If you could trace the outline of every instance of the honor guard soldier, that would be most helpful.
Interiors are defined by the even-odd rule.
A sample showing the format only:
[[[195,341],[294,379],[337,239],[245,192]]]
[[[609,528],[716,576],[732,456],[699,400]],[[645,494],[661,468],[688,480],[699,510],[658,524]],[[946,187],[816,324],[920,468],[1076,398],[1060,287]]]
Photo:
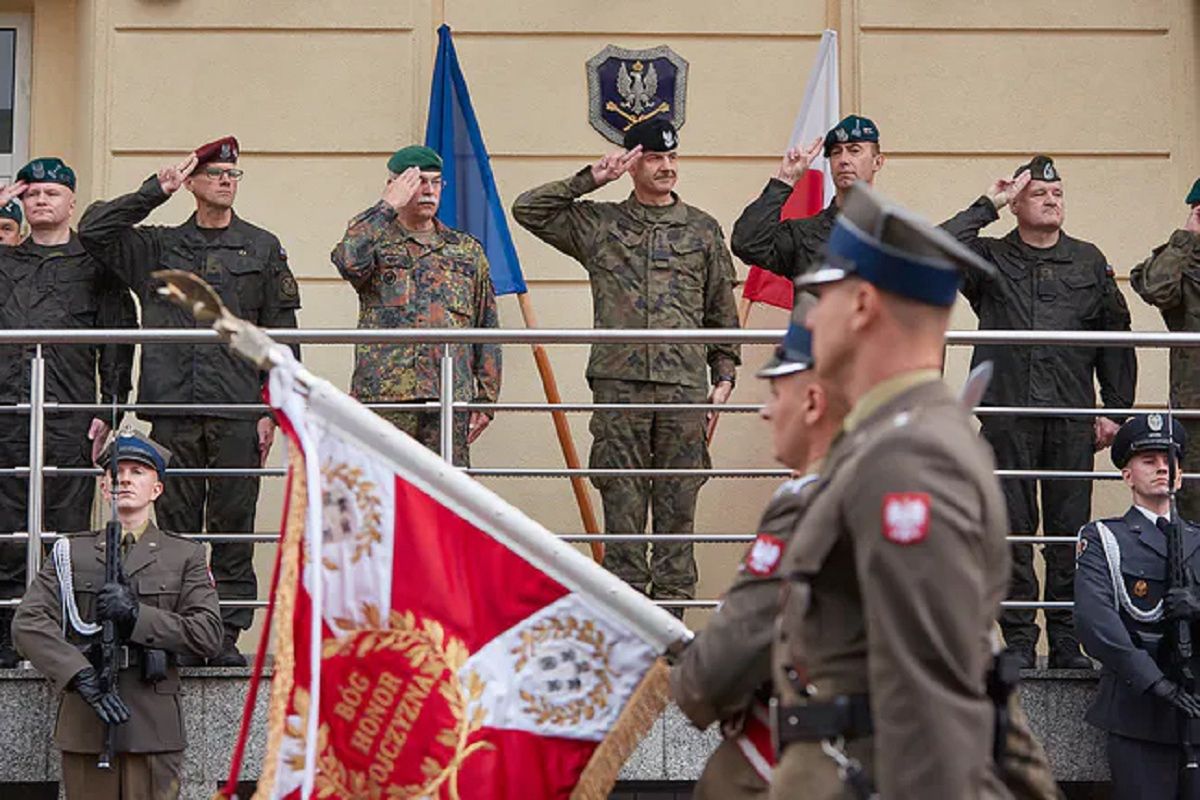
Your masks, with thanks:
[[[15,246],[20,243],[22,239],[23,213],[21,205],[15,198],[0,205],[0,245],[9,246]],[[4,190],[0,190],[1,195]]]
[[[296,328],[300,296],[284,250],[276,235],[245,221],[232,210],[243,171],[238,166],[238,140],[228,137],[203,145],[177,165],[167,166],[146,180],[136,192],[90,206],[80,222],[80,237],[86,249],[128,283],[139,296],[146,328],[194,328],[199,325],[192,315],[157,294],[159,282],[150,275],[165,268],[196,273],[210,284],[233,314],[264,328]],[[174,453],[179,467],[241,469],[262,467],[274,439],[275,421],[265,410],[217,410],[210,406],[260,404],[263,373],[223,345],[145,343],[142,349],[138,400],[144,404],[186,404],[191,409],[139,413],[152,424],[152,436]],[[250,475],[233,477],[170,477],[157,516],[166,528],[185,533],[253,533],[260,478]],[[252,543],[213,542],[211,564],[223,600],[252,601],[258,597]],[[183,186],[195,196],[196,211],[185,223],[173,227],[137,225]],[[225,644],[213,666],[245,665],[246,661],[236,648],[239,633],[252,625],[252,608],[223,609]]]
[[[1151,256],[1131,271],[1131,286],[1144,301],[1158,308],[1168,330],[1175,332],[1200,332],[1200,285],[1193,278],[1200,273],[1200,180],[1196,180],[1185,200],[1190,210],[1182,227],[1172,232],[1167,242],[1154,249]],[[1173,408],[1200,409],[1200,351],[1181,347],[1170,349],[1170,393]],[[1178,493],[1179,515],[1190,520],[1200,520],[1200,491],[1195,484],[1185,484]],[[1200,447],[1194,447],[1185,457],[1182,466],[1184,473],[1200,472]],[[1192,441],[1200,441],[1200,424],[1194,420],[1180,420]]]
[[[998,179],[984,196],[941,226],[997,268],[990,274],[968,273],[961,291],[979,318],[979,329],[1130,331],[1130,314],[1106,259],[1096,246],[1063,233],[1064,208],[1062,180],[1050,158],[1039,155],[1017,169],[1012,179]],[[1096,380],[1105,408],[1128,408],[1133,402],[1137,363],[1133,348],[1001,345],[977,345],[971,365],[992,361],[996,370],[982,405],[1094,408]],[[1109,445],[1119,423],[1105,417],[983,416],[982,435],[993,448],[1000,469],[1092,471],[1095,451]],[[1073,536],[1087,520],[1091,509],[1092,480],[1041,480],[1041,527],[1044,535]],[[1045,610],[1050,668],[1091,668],[1091,663],[1079,650],[1069,609]],[[1036,479],[1004,479],[1002,483],[1012,534],[1033,535],[1039,528]],[[1024,667],[1033,667],[1039,634],[1032,608],[1005,610],[1000,620],[1006,644],[1020,656]],[[1068,546],[1045,546],[1045,601],[1071,601],[1074,561]],[[1010,600],[1037,601],[1039,594],[1031,544],[1014,544]],[[1017,227],[1001,239],[979,237],[979,230],[999,218],[999,210],[1008,205],[1016,218]]]
[[[1186,458],[1187,434],[1177,419],[1172,430],[1163,414],[1133,416],[1121,426],[1112,444],[1111,457],[1131,491],[1132,505],[1123,516],[1088,523],[1079,533],[1075,582],[1075,625],[1085,649],[1102,663],[1100,683],[1086,721],[1107,732],[1107,750],[1114,800],[1193,800],[1200,797],[1200,779],[1183,780],[1184,751],[1181,745],[1181,727],[1200,717],[1200,699],[1164,674],[1174,655],[1167,632],[1170,622],[1190,622],[1194,642],[1199,631],[1200,603],[1194,588],[1168,588],[1168,527],[1171,511],[1168,459],[1173,445],[1176,459]],[[1200,572],[1200,527],[1181,519],[1182,554],[1193,581]],[[1200,675],[1200,656],[1189,662],[1193,672]],[[1183,474],[1176,471],[1176,488]]]
[[[802,314],[796,311],[783,342],[758,376],[770,380],[770,395],[762,415],[770,423],[775,458],[798,474],[778,488],[763,514],[756,539],[745,554],[736,579],[701,634],[683,652],[671,673],[671,694],[682,712],[700,729],[719,721],[722,741],[705,766],[692,796],[698,800],[732,800],[738,798],[766,798],[774,758],[767,713],[771,690],[770,655],[781,580],[780,559],[807,505],[819,466],[841,424],[845,408],[812,371],[811,334],[804,327]]]
[[[138,315],[132,295],[86,252],[70,223],[75,204],[76,173],[58,158],[38,158],[19,169],[16,182],[0,190],[0,205],[19,220],[22,210],[14,198],[22,196],[31,236],[14,246],[0,247],[0,329],[65,329],[136,328]],[[131,388],[133,344],[59,344],[40,347],[45,363],[44,399],[47,403],[94,404],[98,400],[106,405],[126,402]],[[45,465],[73,468],[90,467],[109,433],[108,414],[48,410],[43,421]],[[59,532],[83,530],[89,525],[95,482],[87,475],[49,477],[45,480],[43,530]],[[0,406],[30,402],[31,364],[39,348],[33,345],[0,345]],[[28,477],[0,475],[0,532],[28,531]],[[29,465],[30,418],[20,414],[0,414],[0,469]],[[0,540],[0,599],[15,600],[25,591],[27,554],[25,541]],[[13,667],[19,662],[9,637],[13,608],[0,606],[0,667]]]
[[[415,145],[399,149],[388,161],[388,179],[381,201],[354,217],[330,256],[337,270],[359,293],[359,329],[468,328],[498,328],[498,314],[488,263],[481,244],[468,234],[449,228],[436,218],[442,191],[442,159],[433,149]],[[423,403],[441,397],[440,370],[443,344],[358,344],[350,392],[363,403]],[[453,400],[480,403],[496,403],[501,383],[501,347],[495,344],[451,345],[454,368]],[[437,409],[414,411],[388,409],[377,413],[434,452],[440,451],[440,419]],[[455,414],[453,464],[469,467],[469,447],[490,423],[490,414],[479,411]]]
[[[989,693],[993,627],[1007,584],[1009,567],[1004,506],[991,453],[973,431],[970,415],[940,379],[946,329],[964,269],[990,274],[993,268],[945,234],[857,185],[847,195],[831,235],[825,263],[797,280],[819,297],[805,320],[814,337],[815,371],[850,407],[780,567],[785,580],[773,658],[777,703],[773,720],[781,751],[771,786],[771,798],[863,798],[876,789],[883,798],[1008,798],[995,764],[1007,736],[996,721],[1010,701],[1006,692]],[[1022,784],[1054,786],[1039,745],[1029,736]]]
[[[734,225],[731,236],[732,251],[742,261],[788,278],[795,278],[819,260],[845,196],[855,182],[862,181],[872,186],[886,159],[880,151],[878,126],[866,117],[851,114],[826,133],[823,140],[818,138],[805,147],[789,149],[759,197],[746,207]],[[822,212],[808,218],[780,220],[781,213],[793,190],[795,184],[822,155],[828,160],[836,194]]]
[[[658,117],[631,127],[624,137],[625,150],[612,153],[568,178],[525,191],[513,204],[514,219],[536,236],[580,263],[588,273],[596,328],[737,328],[738,322],[732,288],[735,275],[719,224],[710,215],[681,201],[674,191],[678,175],[678,135],[672,123]],[[675,344],[596,344],[592,347],[586,374],[596,403],[677,404],[727,401],[733,389],[740,348],[729,345]],[[594,439],[588,465],[595,469],[704,469],[711,466],[706,440],[706,415],[689,411],[596,411],[589,426]],[[603,500],[605,534],[642,534],[651,508],[654,535],[693,533],[697,496],[705,477],[667,478],[607,477],[592,479]],[[694,597],[696,573],[692,544],[657,542],[648,564],[645,544],[608,543],[603,565],[637,589],[659,599],[688,599]],[[634,190],[624,202],[596,202],[579,199],[629,172]],[[707,418],[707,430],[715,421],[715,413]]]
[[[155,442],[137,433],[122,433],[101,455],[100,463],[108,470],[110,458],[117,458],[116,507],[122,530],[122,579],[105,583],[105,536],[103,530],[61,537],[22,601],[13,626],[18,649],[62,692],[54,739],[62,752],[62,774],[66,800],[161,800],[178,797],[182,778],[185,736],[176,659],[185,654],[202,659],[220,651],[222,634],[217,595],[207,568],[203,546],[159,529],[150,517],[154,502],[164,491],[162,479],[172,455]],[[101,690],[98,637],[103,620],[112,622],[117,630],[121,668],[116,693]],[[107,725],[115,725],[112,769],[97,767]],[[111,502],[111,473],[101,482]]]

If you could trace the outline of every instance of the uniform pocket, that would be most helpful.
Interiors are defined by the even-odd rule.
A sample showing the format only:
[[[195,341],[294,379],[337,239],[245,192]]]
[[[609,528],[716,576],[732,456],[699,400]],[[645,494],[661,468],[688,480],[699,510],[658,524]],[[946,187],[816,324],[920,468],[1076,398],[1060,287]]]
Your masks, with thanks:
[[[140,602],[147,604],[159,609],[173,610],[177,604],[181,590],[182,580],[181,575],[164,571],[137,576],[136,583],[136,589]]]
[[[264,266],[262,261],[249,255],[247,251],[241,250],[226,261],[224,265],[231,276],[232,287],[242,314],[252,318],[262,308],[264,301],[264,282],[263,278]]]

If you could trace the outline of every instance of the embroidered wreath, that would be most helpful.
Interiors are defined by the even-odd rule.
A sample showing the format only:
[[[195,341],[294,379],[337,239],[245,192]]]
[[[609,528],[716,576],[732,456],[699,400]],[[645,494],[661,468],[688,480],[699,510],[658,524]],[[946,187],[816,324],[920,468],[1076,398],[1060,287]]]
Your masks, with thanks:
[[[573,641],[590,648],[590,670],[594,684],[585,696],[557,704],[543,695],[521,690],[518,695],[525,703],[522,710],[533,717],[538,725],[550,724],[559,727],[578,724],[583,720],[592,720],[600,710],[607,708],[613,689],[611,677],[611,659],[612,649],[603,630],[598,630],[592,620],[581,622],[572,615],[564,620],[553,616],[520,633],[520,644],[510,652],[519,657],[513,669],[519,673],[536,655],[539,648],[546,643],[556,641]]]
[[[355,548],[351,556],[351,563],[358,563],[364,556],[370,557],[374,544],[382,542],[381,528],[382,520],[381,503],[377,493],[377,487],[374,482],[363,480],[363,470],[343,462],[334,463],[330,462],[322,467],[322,473],[325,484],[339,483],[352,492],[361,520],[355,535]],[[327,488],[322,491],[322,508],[328,510],[333,504],[330,490]],[[337,564],[327,557],[323,557],[322,562],[326,569],[333,571],[339,570]]]

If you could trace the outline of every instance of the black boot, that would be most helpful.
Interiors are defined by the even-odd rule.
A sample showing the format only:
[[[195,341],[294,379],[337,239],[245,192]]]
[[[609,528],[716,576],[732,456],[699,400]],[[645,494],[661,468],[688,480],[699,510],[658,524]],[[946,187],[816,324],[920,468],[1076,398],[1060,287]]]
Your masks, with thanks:
[[[1023,641],[1017,640],[1008,644],[1006,649],[1015,655],[1017,663],[1020,669],[1032,669],[1036,668],[1036,644]]]
[[[1072,636],[1061,636],[1051,644],[1049,659],[1049,669],[1072,669],[1091,670],[1095,668],[1093,662],[1081,650],[1079,642]]]
[[[22,659],[13,646],[11,631],[11,625],[15,612],[10,608],[2,608],[0,612],[0,668],[8,669],[17,667]]]
[[[208,666],[213,667],[230,667],[247,666],[247,658],[237,650],[237,641],[241,631],[237,628],[226,626],[224,630],[224,636],[222,650],[214,657],[209,659]]]

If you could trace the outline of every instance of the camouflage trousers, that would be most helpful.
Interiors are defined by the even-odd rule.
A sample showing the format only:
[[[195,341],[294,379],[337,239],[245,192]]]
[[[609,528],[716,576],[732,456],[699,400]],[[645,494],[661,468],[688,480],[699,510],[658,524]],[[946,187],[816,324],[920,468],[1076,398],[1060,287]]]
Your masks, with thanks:
[[[1200,419],[1180,419],[1186,433],[1189,444],[1181,461],[1184,473],[1200,473]],[[1177,496],[1178,511],[1181,518],[1194,522],[1200,520],[1200,482],[1188,480],[1184,483]],[[1188,404],[1187,408],[1200,408],[1200,403],[1195,402]]]
[[[595,411],[589,428],[594,438],[588,465],[596,469],[632,468],[645,469],[708,468],[711,464],[705,439],[705,413],[701,411]],[[652,514],[653,534],[692,534],[698,492],[706,478],[640,478],[606,477],[591,479],[602,496],[605,534],[644,534],[648,513]],[[655,542],[649,561],[645,543],[607,543],[603,565],[638,590],[658,599],[688,599],[694,597],[697,574],[691,542]],[[705,388],[646,382],[596,379],[591,382],[595,403],[700,403],[706,400]]]
[[[434,453],[440,454],[440,417],[437,408],[426,411],[380,410],[379,415],[395,427],[416,440]],[[469,450],[467,442],[469,419],[469,414],[465,412],[457,412],[454,417],[453,434],[453,462],[455,466],[470,467]]]

